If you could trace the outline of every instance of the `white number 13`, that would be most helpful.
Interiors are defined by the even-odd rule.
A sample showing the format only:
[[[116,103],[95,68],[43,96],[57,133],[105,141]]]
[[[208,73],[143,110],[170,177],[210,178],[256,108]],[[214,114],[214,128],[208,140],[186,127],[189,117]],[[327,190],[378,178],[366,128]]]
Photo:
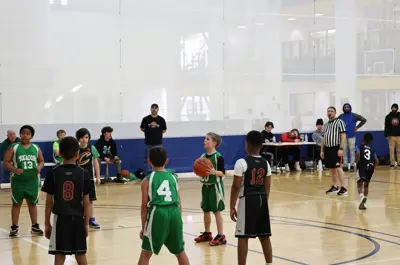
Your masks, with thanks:
[[[24,163],[24,169],[33,169],[33,162],[31,161],[26,161],[22,162]]]
[[[169,182],[168,180],[164,180],[160,186],[157,191],[157,194],[160,196],[165,196],[164,199],[164,201],[171,202],[172,200],[172,192],[170,190]]]

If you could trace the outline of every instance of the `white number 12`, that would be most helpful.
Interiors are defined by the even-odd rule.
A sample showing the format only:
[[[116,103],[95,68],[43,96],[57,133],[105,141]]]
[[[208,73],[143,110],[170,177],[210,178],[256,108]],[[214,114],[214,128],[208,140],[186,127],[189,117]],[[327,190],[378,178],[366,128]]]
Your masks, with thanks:
[[[161,196],[165,196],[164,199],[164,201],[171,202],[172,200],[172,192],[170,190],[169,182],[168,180],[164,180],[160,186],[157,191],[157,194]]]

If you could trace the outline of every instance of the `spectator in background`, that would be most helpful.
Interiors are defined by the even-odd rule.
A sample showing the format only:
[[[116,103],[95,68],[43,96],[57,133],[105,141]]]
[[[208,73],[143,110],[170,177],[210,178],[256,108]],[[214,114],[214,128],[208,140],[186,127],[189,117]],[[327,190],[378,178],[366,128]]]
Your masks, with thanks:
[[[391,107],[391,111],[385,118],[384,136],[386,137],[389,143],[390,157],[390,167],[394,167],[397,166],[400,159],[400,128],[399,124],[400,118],[400,114],[398,111],[398,104],[393,104]],[[397,154],[395,160],[395,148]]]
[[[115,141],[112,137],[113,128],[109,126],[105,126],[107,127],[102,128],[101,132],[102,134],[98,140],[96,141],[95,146],[100,156],[100,160],[106,162],[104,163],[109,164],[114,163],[117,171],[117,175],[116,182],[122,183],[124,182],[120,174],[121,172],[121,166],[119,157],[117,155],[117,146]],[[108,180],[107,178],[106,181]]]
[[[145,116],[142,120],[140,127],[141,131],[145,133],[145,162],[143,170],[146,176],[151,170],[151,166],[147,163],[148,157],[148,153],[151,148],[157,146],[162,146],[163,140],[163,134],[166,132],[167,128],[166,122],[164,118],[158,115],[159,108],[157,104],[151,104],[151,115]]]
[[[323,167],[322,163],[322,159],[320,158],[321,148],[323,133],[323,126],[324,124],[323,119],[319,118],[321,119],[317,119],[316,124],[316,130],[313,132],[312,137],[313,141],[317,144],[313,147],[315,148],[314,154],[316,154],[318,161],[318,170],[321,171],[322,171]]]
[[[62,129],[61,129],[57,131],[57,136],[58,140],[53,143],[53,158],[54,162],[58,165],[62,164],[63,160],[63,159],[59,153],[59,144],[64,137],[65,137],[66,133],[66,131]]]
[[[344,121],[346,128],[346,141],[344,150],[343,163],[343,168],[345,171],[348,170],[352,172],[354,171],[355,159],[355,144],[356,140],[355,136],[355,132],[364,125],[368,121],[364,117],[356,113],[353,113],[351,105],[348,103],[343,104],[343,113],[339,115],[338,119],[339,118]],[[350,152],[350,162],[348,159],[348,152]]]
[[[2,142],[1,151],[1,158],[3,161],[5,151],[13,144],[15,143],[19,143],[21,140],[20,138],[16,136],[16,132],[13,130],[8,130],[7,133],[7,138]]]
[[[264,130],[261,132],[263,143],[269,142],[273,142],[273,138],[274,136],[272,132],[271,132],[274,127],[274,124],[270,121],[269,121],[265,123]],[[273,167],[274,154],[275,152],[274,147],[263,146],[260,152],[260,153],[270,164],[271,168]],[[273,171],[277,169],[275,168],[271,169],[274,170]]]
[[[290,172],[290,168],[288,163],[288,159],[289,155],[292,155],[294,159],[295,163],[295,168],[297,171],[301,171],[300,164],[300,147],[298,146],[289,146],[287,147],[283,146],[280,151],[281,151],[282,159],[285,165],[285,170],[286,172]],[[299,136],[299,132],[297,129],[293,129],[289,132],[285,132],[287,133],[282,134],[280,141],[283,142],[298,142],[300,141]]]

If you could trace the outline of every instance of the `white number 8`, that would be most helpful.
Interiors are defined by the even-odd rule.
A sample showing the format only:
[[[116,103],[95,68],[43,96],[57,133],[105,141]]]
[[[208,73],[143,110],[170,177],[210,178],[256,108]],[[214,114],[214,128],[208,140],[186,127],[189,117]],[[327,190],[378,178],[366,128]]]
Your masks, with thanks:
[[[170,190],[169,182],[168,180],[164,180],[160,186],[157,191],[157,194],[160,196],[165,196],[163,201],[170,202],[172,201],[172,192]]]
[[[365,149],[364,152],[364,157],[366,160],[370,160],[371,156],[371,151],[369,149]]]

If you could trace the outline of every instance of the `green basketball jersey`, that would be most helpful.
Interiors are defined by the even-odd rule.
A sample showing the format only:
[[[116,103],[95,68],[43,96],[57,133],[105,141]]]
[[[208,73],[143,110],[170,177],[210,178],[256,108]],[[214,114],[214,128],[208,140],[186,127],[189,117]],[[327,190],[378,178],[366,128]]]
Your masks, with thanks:
[[[178,186],[177,181],[178,181],[176,176],[168,172],[164,171],[154,171],[147,176],[149,183],[149,189],[148,193],[149,199],[148,206],[157,205],[163,205],[161,206],[170,205],[179,205]]]
[[[210,160],[215,170],[217,171],[219,170],[217,164],[218,158],[222,156],[221,153],[217,152],[211,155],[207,155],[206,153],[201,156],[202,158],[206,158]],[[224,177],[218,177],[215,175],[209,175],[208,177],[202,178],[199,180],[203,183],[208,184],[215,184],[224,180]]]
[[[28,178],[36,178],[38,177],[38,173],[36,170],[38,164],[37,162],[38,158],[39,148],[38,146],[34,144],[30,144],[29,148],[24,148],[20,143],[16,143],[11,146],[12,147],[14,151],[13,162],[15,167],[24,171],[21,175],[17,175],[13,174],[15,176],[19,178],[19,177]]]

